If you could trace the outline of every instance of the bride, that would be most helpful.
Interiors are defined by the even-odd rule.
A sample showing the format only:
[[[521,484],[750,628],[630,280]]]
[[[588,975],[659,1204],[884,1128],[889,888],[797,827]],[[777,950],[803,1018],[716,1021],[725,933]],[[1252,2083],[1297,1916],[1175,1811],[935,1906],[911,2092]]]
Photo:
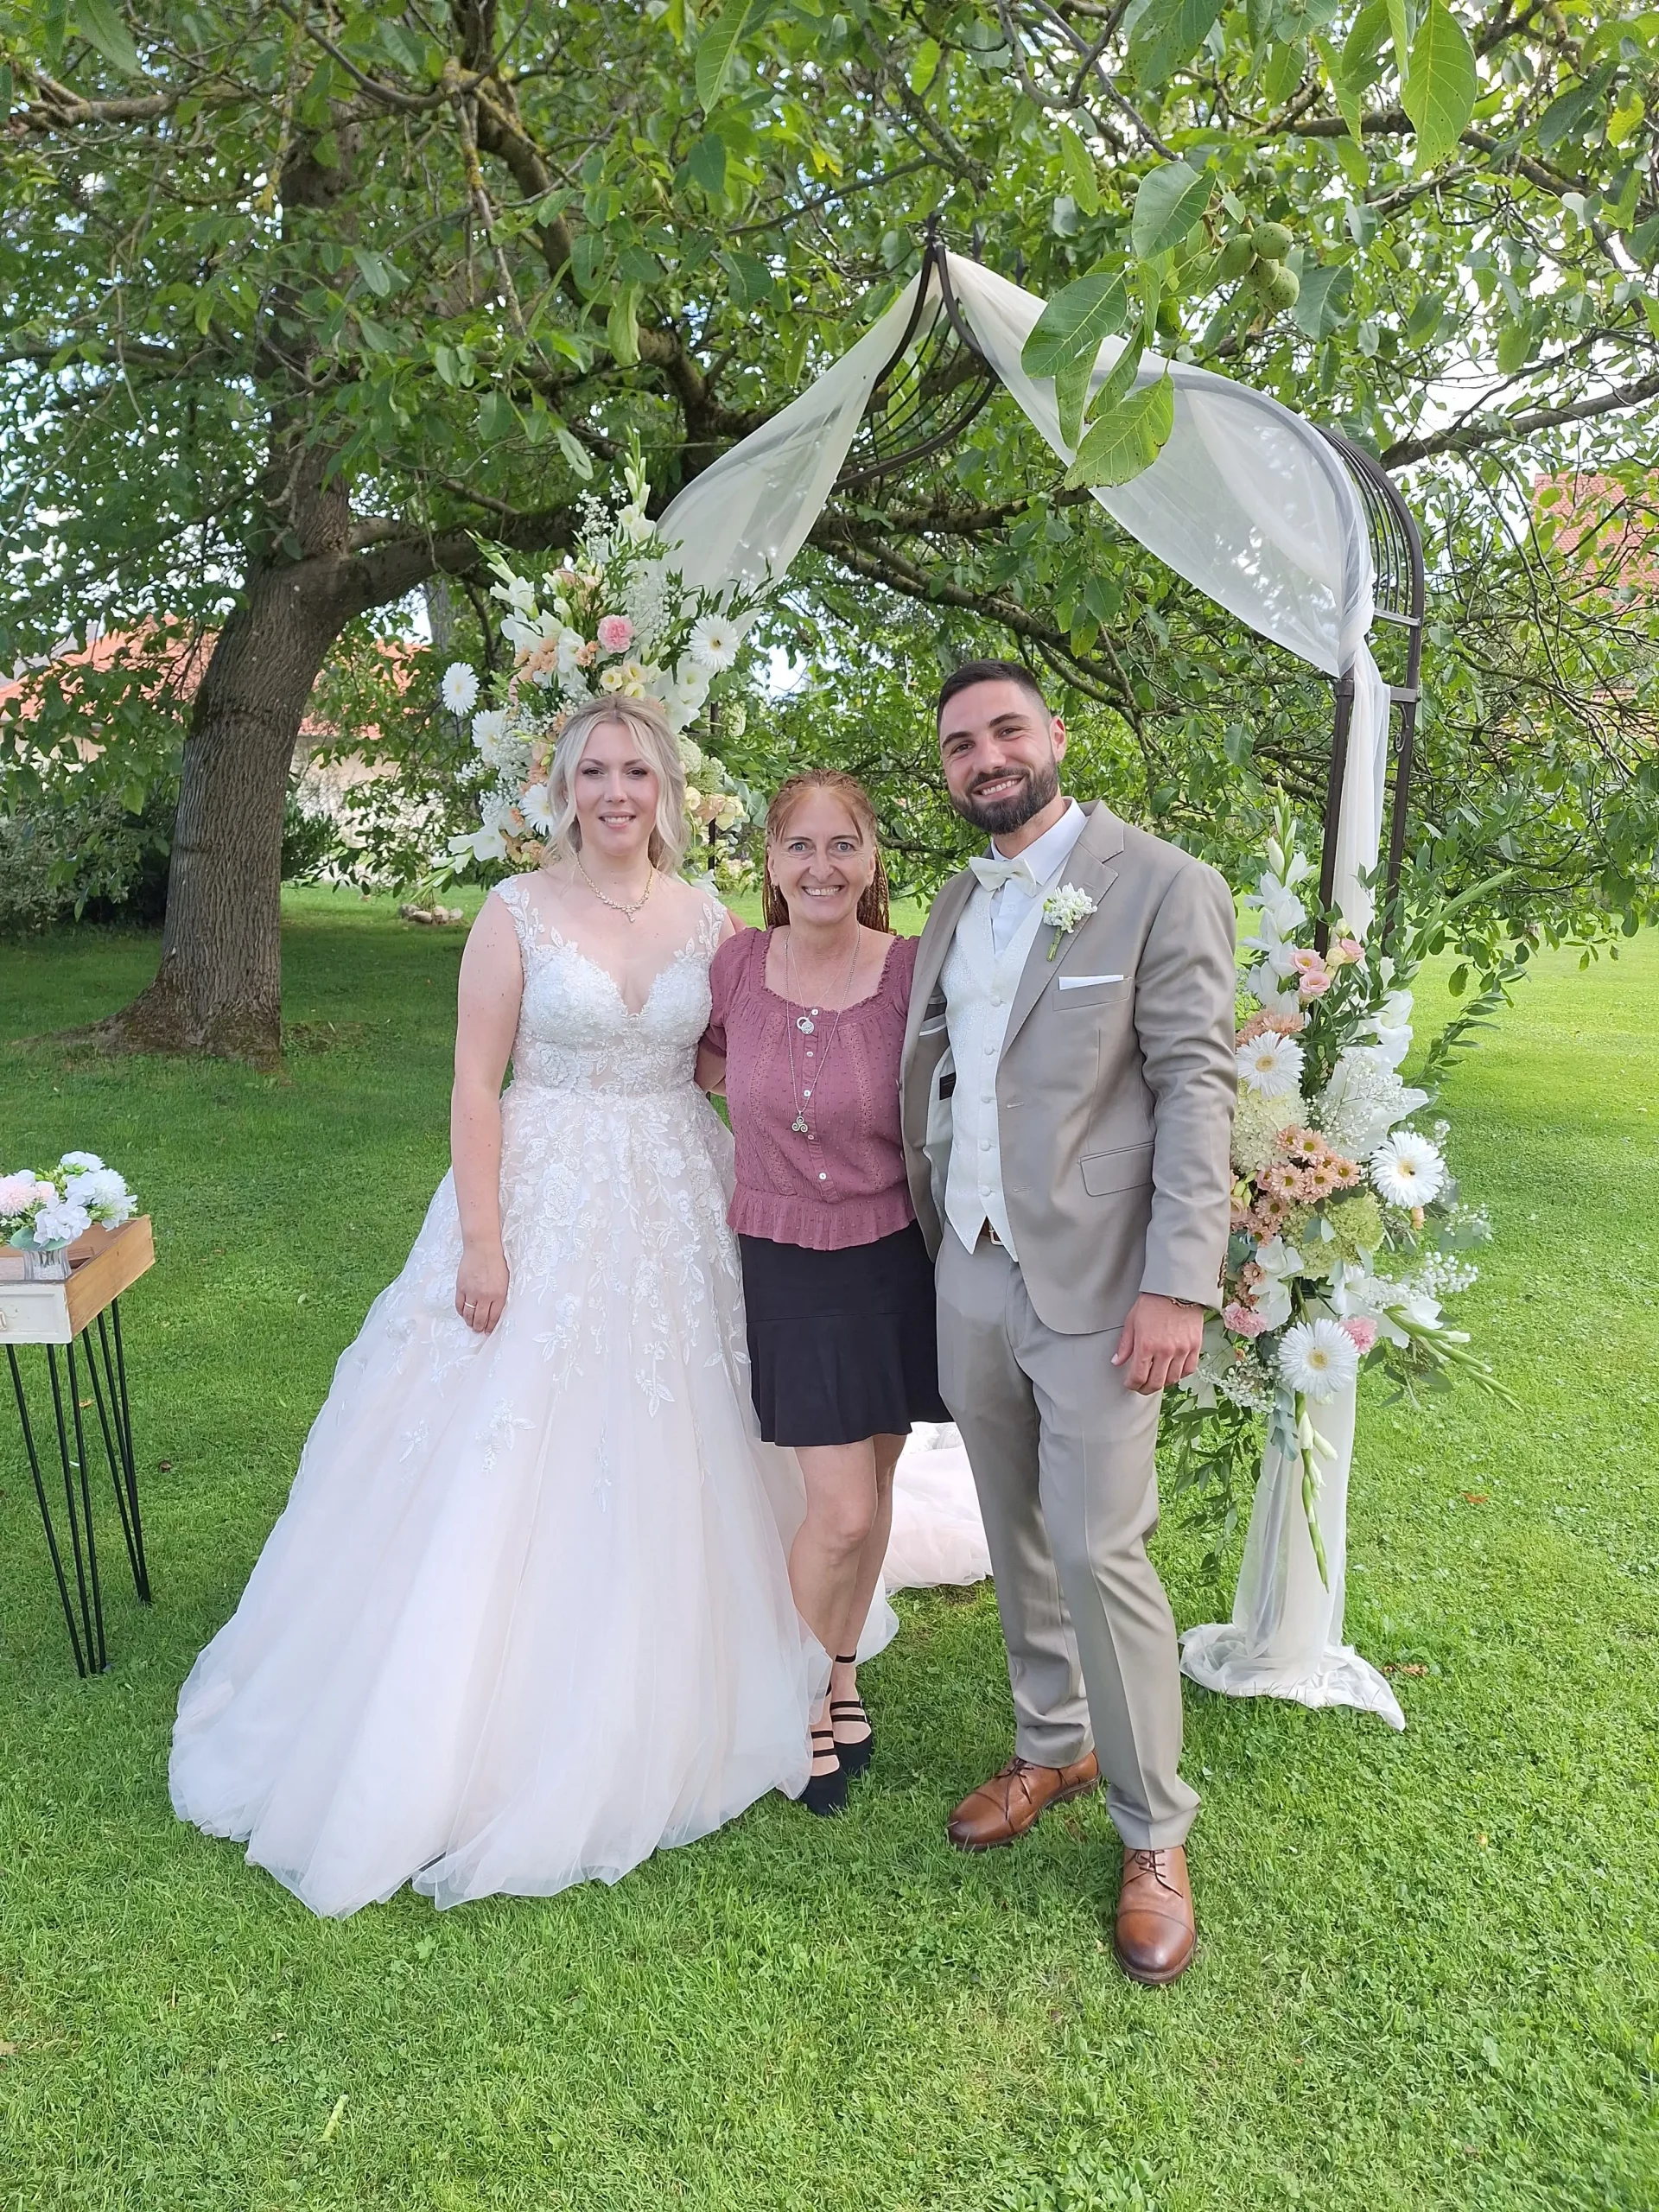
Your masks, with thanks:
[[[590,1877],[613,1881],[658,1848],[703,1836],[773,1788],[798,1796],[808,1779],[807,1704],[826,1657],[804,1641],[787,1582],[785,1548],[802,1511],[794,1458],[760,1444],[749,1399],[738,1259],[726,1222],[731,1141],[691,1078],[709,1007],[709,962],[733,925],[709,895],[677,879],[685,783],[675,740],[653,702],[613,699],[583,708],[564,726],[549,777],[555,821],[543,867],[493,892],[470,935],[461,971],[452,1161],[407,1262],[340,1361],[291,1493],[232,1618],[199,1658],[181,1692],[169,1775],[175,1808],[211,1834],[230,1836],[319,1914],[344,1915],[410,1882],[444,1906],[494,1892],[545,1895]]]

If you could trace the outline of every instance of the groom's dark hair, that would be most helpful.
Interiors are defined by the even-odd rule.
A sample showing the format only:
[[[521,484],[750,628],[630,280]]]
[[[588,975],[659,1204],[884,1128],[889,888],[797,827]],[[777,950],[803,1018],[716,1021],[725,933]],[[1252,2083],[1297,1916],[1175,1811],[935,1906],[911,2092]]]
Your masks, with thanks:
[[[1021,664],[1001,659],[981,658],[963,662],[946,678],[940,690],[936,708],[936,723],[950,700],[964,690],[982,682],[1004,680],[1016,683],[1028,693],[1047,717],[1050,711],[1040,688],[1031,671]]]

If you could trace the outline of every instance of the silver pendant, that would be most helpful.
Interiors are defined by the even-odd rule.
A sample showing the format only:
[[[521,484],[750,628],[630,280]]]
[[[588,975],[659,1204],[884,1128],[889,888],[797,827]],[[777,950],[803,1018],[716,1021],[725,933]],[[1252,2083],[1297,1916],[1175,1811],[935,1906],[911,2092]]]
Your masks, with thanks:
[[[809,1016],[804,1014],[797,1018],[796,1026],[798,1031],[804,1034],[814,1033],[816,1024]]]
[[[791,1125],[791,1132],[810,1135],[809,1127],[803,1113],[798,1112]]]

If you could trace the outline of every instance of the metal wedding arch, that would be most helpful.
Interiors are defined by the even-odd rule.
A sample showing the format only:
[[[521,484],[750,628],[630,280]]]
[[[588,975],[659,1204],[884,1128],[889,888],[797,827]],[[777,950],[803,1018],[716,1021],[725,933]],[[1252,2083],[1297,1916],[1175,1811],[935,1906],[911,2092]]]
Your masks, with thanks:
[[[1420,536],[1408,506],[1381,464],[1336,432],[1316,426],[1264,394],[1195,365],[1147,356],[1138,381],[1169,373],[1175,389],[1175,428],[1157,461],[1133,482],[1093,494],[1121,526],[1220,605],[1325,675],[1333,684],[1333,730],[1324,813],[1321,898],[1363,926],[1374,906],[1363,881],[1380,859],[1389,750],[1395,754],[1384,919],[1391,913],[1402,861],[1418,702],[1425,581]],[[1069,461],[1051,384],[1026,375],[1020,354],[1045,302],[929,235],[917,275],[864,335],[777,416],[724,454],[672,501],[659,524],[688,582],[715,588],[781,579],[830,496],[901,474],[958,440],[999,387],[1007,390],[1057,455]],[[1392,687],[1382,679],[1369,640],[1375,622],[1404,630],[1404,682]],[[1096,360],[1096,381],[1109,372],[1122,341],[1107,340]]]

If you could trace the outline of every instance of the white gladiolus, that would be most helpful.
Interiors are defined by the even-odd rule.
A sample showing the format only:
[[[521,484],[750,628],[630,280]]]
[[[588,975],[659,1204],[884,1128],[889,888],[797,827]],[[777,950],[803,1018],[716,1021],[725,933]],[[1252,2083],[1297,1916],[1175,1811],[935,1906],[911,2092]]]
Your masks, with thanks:
[[[534,614],[537,606],[536,588],[531,580],[514,574],[505,586],[499,583],[492,588],[491,596],[505,604],[517,614],[525,615]]]
[[[1280,1344],[1278,1356],[1281,1377],[1291,1388],[1314,1402],[1328,1402],[1357,1382],[1361,1356],[1353,1339],[1337,1320],[1324,1318],[1310,1322],[1300,1322],[1287,1330]]]
[[[1354,1160],[1367,1160],[1395,1125],[1427,1103],[1427,1093],[1403,1084],[1382,1046],[1351,1046],[1339,1055],[1318,1107],[1318,1126],[1338,1151]]]
[[[1426,1205],[1439,1195],[1446,1182],[1445,1161],[1435,1145],[1410,1129],[1399,1129],[1372,1154],[1368,1166],[1373,1186],[1387,1203],[1406,1209]]]
[[[1236,1065],[1240,1084],[1264,1096],[1289,1098],[1298,1095],[1304,1063],[1303,1050],[1294,1040],[1268,1031],[1236,1051]]]

